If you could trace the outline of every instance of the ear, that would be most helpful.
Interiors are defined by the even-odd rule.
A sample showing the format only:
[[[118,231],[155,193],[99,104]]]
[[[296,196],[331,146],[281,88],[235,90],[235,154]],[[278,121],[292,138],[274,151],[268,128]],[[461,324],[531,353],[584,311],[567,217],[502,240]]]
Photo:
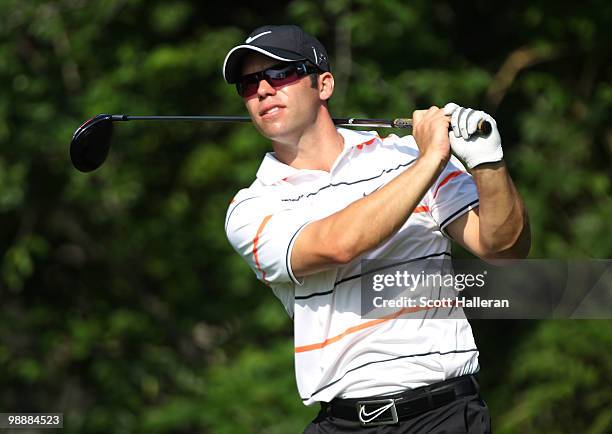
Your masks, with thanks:
[[[328,100],[332,96],[334,89],[334,79],[333,75],[329,72],[325,72],[320,74],[318,78],[319,86],[319,95],[322,100]]]

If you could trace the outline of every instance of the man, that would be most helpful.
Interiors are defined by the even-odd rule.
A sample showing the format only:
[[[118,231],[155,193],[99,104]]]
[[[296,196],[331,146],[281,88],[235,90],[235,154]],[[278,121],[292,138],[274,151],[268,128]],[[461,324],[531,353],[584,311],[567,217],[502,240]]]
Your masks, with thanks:
[[[230,50],[222,67],[225,80],[235,85],[258,131],[272,142],[273,153],[266,154],[253,184],[237,194],[227,210],[226,233],[233,247],[250,265],[259,279],[272,289],[294,321],[296,379],[303,403],[321,403],[320,415],[306,428],[306,433],[377,432],[381,424],[388,424],[386,432],[490,432],[489,415],[472,374],[478,371],[478,353],[466,318],[410,320],[411,312],[401,312],[375,320],[362,318],[359,311],[361,259],[386,259],[401,261],[449,255],[451,238],[485,260],[526,257],[531,243],[526,211],[506,169],[497,126],[489,115],[449,104],[413,112],[413,136],[380,138],[375,132],[359,132],[335,127],[327,105],[334,92],[334,81],[325,47],[297,26],[263,26],[252,32],[244,43]],[[493,131],[486,137],[473,136],[480,119],[491,123]],[[471,177],[457,158],[451,156],[451,148],[471,169]]]

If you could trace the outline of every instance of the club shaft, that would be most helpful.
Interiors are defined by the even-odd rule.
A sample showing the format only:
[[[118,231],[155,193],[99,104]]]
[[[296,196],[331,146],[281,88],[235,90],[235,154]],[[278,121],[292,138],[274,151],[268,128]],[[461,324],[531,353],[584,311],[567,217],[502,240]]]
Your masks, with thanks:
[[[221,122],[250,122],[252,118],[244,116],[142,116],[120,115],[112,115],[112,121],[129,121],[133,120],[152,121],[198,121]]]
[[[242,122],[244,123],[251,122],[251,118],[246,116],[155,116],[136,116],[119,114],[110,116],[112,121],[198,121],[221,122]],[[335,125],[344,126],[379,127],[394,128],[412,128],[412,119],[392,119],[394,120],[378,119],[344,118],[333,119]]]
[[[132,120],[153,121],[197,121],[220,122],[240,122],[244,123],[251,122],[251,118],[246,116],[151,116],[136,116],[121,114],[116,115],[111,115],[111,121],[128,121]],[[383,119],[345,118],[333,118],[334,125],[343,126],[353,126],[383,128],[403,128],[412,129],[412,119],[409,118]],[[490,123],[482,119],[477,126],[477,134],[488,135],[492,129]]]

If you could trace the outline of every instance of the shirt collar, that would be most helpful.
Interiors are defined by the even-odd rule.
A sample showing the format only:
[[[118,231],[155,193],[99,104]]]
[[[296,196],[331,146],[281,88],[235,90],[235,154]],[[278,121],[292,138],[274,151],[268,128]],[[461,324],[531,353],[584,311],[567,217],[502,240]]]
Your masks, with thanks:
[[[378,133],[375,131],[360,131],[343,128],[337,128],[338,132],[343,136],[344,140],[344,150],[346,151],[352,148],[356,147],[360,145],[364,145],[374,139],[378,138]]]
[[[265,185],[272,185],[298,173],[302,173],[309,170],[305,169],[297,169],[283,163],[276,158],[274,152],[267,152],[256,174],[257,178]],[[374,131],[357,131],[344,128],[336,128],[344,139],[344,148],[342,152],[339,156],[339,159],[344,157],[348,151],[355,147],[369,143],[374,139],[378,138],[378,134]]]
[[[256,174],[257,178],[265,185],[272,185],[296,173],[300,172],[300,170],[285,164],[278,160],[273,152],[267,152]]]

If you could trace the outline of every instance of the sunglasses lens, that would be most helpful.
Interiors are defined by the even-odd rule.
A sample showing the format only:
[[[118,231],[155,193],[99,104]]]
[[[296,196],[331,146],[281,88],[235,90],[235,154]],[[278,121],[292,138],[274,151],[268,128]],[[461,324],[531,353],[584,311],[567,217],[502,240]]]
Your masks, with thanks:
[[[246,98],[256,94],[257,90],[259,86],[259,79],[252,75],[242,77],[240,81],[236,85],[239,96]]]
[[[266,77],[266,81],[274,87],[280,87],[291,83],[298,80],[300,78],[297,71],[297,67],[294,65],[278,70],[270,69],[263,72]]]
[[[276,66],[257,73],[247,75],[242,77],[236,85],[238,93],[242,98],[249,98],[256,94],[259,87],[260,81],[265,79],[267,83],[276,88],[290,84],[296,81],[304,75],[299,73],[298,70],[301,71],[297,65],[291,65],[282,67]]]

